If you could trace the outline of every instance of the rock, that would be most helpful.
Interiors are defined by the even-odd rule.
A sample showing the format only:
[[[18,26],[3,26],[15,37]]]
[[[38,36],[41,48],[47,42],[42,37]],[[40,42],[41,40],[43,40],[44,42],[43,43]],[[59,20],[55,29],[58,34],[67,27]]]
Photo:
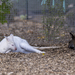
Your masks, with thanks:
[[[15,33],[20,33],[20,31],[19,30],[15,30]]]
[[[6,75],[14,75],[14,72],[10,72]]]
[[[33,30],[28,30],[27,33],[29,33],[33,34]]]

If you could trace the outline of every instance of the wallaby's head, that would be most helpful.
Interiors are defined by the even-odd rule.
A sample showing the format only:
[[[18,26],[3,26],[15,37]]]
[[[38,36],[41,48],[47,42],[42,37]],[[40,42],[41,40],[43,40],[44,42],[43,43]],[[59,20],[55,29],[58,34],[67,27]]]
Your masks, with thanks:
[[[70,33],[72,40],[69,41],[69,43],[68,47],[75,50],[75,35],[72,35],[74,34],[70,32]]]
[[[5,37],[7,42],[7,48],[10,50],[17,50],[17,49],[14,42],[13,34],[9,35],[11,36]]]

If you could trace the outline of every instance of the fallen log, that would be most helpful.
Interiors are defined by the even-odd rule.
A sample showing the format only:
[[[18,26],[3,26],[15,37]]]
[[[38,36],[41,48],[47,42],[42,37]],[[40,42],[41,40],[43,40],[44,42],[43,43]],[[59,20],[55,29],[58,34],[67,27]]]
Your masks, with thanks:
[[[61,46],[51,46],[47,47],[34,47],[34,48],[42,50],[45,49],[52,49],[61,48]]]

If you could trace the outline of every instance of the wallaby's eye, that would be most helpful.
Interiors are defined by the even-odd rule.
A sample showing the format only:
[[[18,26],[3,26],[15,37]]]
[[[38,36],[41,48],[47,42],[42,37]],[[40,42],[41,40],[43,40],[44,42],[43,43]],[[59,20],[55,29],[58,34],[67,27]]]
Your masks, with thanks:
[[[14,46],[13,44],[12,46]]]

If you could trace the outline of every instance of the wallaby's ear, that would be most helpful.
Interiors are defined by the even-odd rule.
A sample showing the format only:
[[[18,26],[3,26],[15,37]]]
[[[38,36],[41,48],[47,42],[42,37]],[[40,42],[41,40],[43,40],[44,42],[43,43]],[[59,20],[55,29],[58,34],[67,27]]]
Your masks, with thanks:
[[[10,36],[12,39],[14,35],[12,34],[10,34]]]
[[[15,36],[12,34],[10,34],[10,36]]]
[[[73,35],[70,31],[70,34],[73,40],[74,38],[75,40],[75,35]]]
[[[9,38],[5,36],[6,39],[9,43]]]
[[[5,34],[4,37],[6,38]]]

